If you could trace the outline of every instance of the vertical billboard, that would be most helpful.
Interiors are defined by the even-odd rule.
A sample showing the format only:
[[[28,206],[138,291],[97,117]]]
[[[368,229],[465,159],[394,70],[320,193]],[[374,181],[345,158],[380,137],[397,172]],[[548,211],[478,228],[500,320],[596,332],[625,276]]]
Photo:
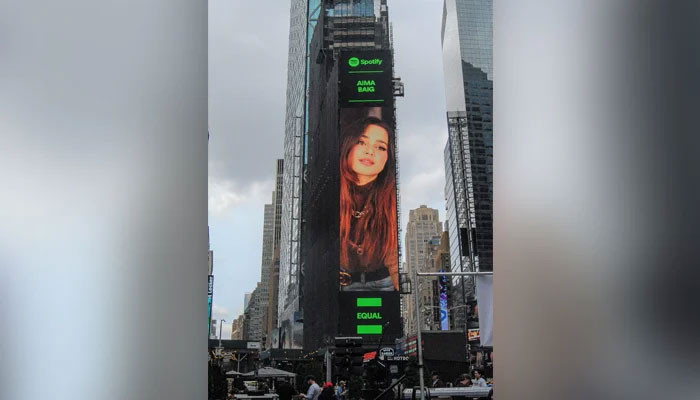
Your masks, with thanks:
[[[339,175],[340,179],[339,252],[340,304],[343,311],[351,311],[354,317],[340,320],[353,321],[351,325],[340,323],[344,334],[365,335],[400,334],[398,237],[396,171],[396,155],[391,52],[384,50],[342,50],[339,59]]]
[[[208,335],[211,335],[211,324],[213,296],[213,288],[214,276],[212,275],[208,275],[208,327],[209,331]]]
[[[449,330],[449,324],[448,301],[449,281],[447,277],[443,275],[439,277],[439,290],[440,318],[441,330],[445,331]]]

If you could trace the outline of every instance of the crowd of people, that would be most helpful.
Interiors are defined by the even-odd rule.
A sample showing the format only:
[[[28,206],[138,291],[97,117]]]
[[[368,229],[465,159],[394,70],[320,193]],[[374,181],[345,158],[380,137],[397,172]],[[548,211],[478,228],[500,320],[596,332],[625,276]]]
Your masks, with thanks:
[[[306,379],[308,386],[307,394],[300,394],[299,397],[308,400],[349,400],[347,382],[342,380],[336,385],[331,382],[327,382],[320,386],[313,376],[308,376]],[[488,383],[482,374],[480,370],[474,370],[472,375],[466,373],[461,375],[453,384],[445,384],[440,378],[439,374],[436,372],[431,373],[431,382],[430,387],[434,388],[447,387],[488,387],[492,386],[492,382]],[[284,395],[278,391],[280,395],[280,400],[292,400],[292,395]]]
[[[434,388],[449,387],[447,386],[456,387],[491,387],[488,398],[493,399],[493,394],[492,381],[489,385],[480,370],[474,370],[472,375],[465,373],[461,375],[453,384],[445,384],[440,378],[439,374],[436,372],[431,373],[431,387]],[[468,400],[468,397],[462,396],[453,396],[453,400]]]
[[[308,376],[307,379],[309,386],[306,394],[301,394],[301,397],[308,400],[348,400],[348,389],[346,381],[340,381],[336,386],[331,382],[326,382],[322,388],[317,384],[313,376]],[[280,394],[280,400],[288,400],[283,398]]]
[[[287,381],[280,381],[276,386],[274,391],[278,394],[280,400],[350,400],[347,382],[342,380],[335,384],[331,382],[326,382],[319,386],[314,376],[307,376],[305,380],[308,386],[306,393],[298,393],[296,389]],[[431,382],[429,387],[433,388],[450,387],[488,387],[493,385],[488,383],[479,370],[475,370],[472,375],[466,373],[461,375],[454,383],[445,384],[436,371],[431,374]],[[229,395],[229,398],[233,398],[234,393],[245,391],[244,388],[237,388],[234,383],[234,392]],[[261,388],[262,392],[267,392],[269,387],[265,384]],[[460,397],[453,400],[465,400]]]
[[[439,375],[436,371],[431,374],[431,387],[435,388],[452,386],[455,387],[470,387],[468,386],[486,387],[490,386],[484,378],[482,374],[479,370],[473,370],[473,377],[466,373],[461,375],[453,384],[446,384],[441,380]]]

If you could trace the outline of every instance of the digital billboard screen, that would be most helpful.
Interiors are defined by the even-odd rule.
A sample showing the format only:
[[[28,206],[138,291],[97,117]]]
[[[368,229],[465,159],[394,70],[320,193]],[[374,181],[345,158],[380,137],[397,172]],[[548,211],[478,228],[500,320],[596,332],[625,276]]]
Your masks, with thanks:
[[[355,318],[344,319],[341,329],[344,333],[356,335],[382,335],[386,333],[400,335],[399,266],[398,216],[397,209],[395,126],[393,102],[392,63],[391,52],[383,50],[345,50],[340,53],[339,76],[340,83],[339,104],[339,181],[340,185],[339,224],[340,292],[341,310],[352,313]]]
[[[439,294],[440,314],[440,318],[441,330],[445,331],[450,329],[449,328],[448,297],[449,287],[449,281],[447,277],[443,275],[439,277]]]
[[[340,107],[393,106],[393,99],[392,65],[391,52],[384,50],[368,50],[356,51],[346,50],[341,53],[339,62],[340,88]]]
[[[340,118],[340,262],[341,291],[393,291],[398,290],[398,241],[396,183],[396,162],[392,119],[385,120],[394,111],[386,107],[365,107],[359,108],[341,109]]]
[[[208,275],[208,330],[209,328],[211,334],[211,324],[213,296],[213,290],[214,276],[212,275]]]

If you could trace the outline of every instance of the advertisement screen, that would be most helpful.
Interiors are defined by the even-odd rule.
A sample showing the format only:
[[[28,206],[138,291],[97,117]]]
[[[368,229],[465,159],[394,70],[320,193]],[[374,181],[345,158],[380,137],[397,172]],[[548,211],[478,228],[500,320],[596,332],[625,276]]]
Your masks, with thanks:
[[[339,169],[340,196],[339,213],[340,300],[342,312],[350,314],[350,318],[341,318],[341,331],[346,334],[365,336],[401,336],[399,288],[399,251],[397,209],[395,124],[393,103],[392,60],[390,51],[380,50],[343,50],[339,59]]]
[[[396,161],[394,149],[394,137],[391,119],[387,120],[393,110],[386,107],[341,108],[340,119],[340,262],[341,291],[398,291],[398,238],[396,200]]]
[[[445,276],[439,276],[439,296],[440,312],[440,316],[441,330],[449,330],[449,324],[448,301],[448,293],[449,289],[448,284],[448,278]]]
[[[394,126],[391,60],[390,51],[343,51],[340,56],[339,164],[340,174],[340,283],[342,291],[397,291],[399,282],[398,275],[398,241],[396,175],[396,156]]]
[[[212,275],[208,275],[208,329],[211,330],[212,305],[213,299],[213,288],[214,276]]]

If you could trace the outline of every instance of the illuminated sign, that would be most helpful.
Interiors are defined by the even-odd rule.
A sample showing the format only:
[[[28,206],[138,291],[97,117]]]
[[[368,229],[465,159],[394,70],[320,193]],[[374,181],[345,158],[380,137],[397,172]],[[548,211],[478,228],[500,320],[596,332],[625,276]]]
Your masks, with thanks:
[[[339,318],[339,334],[360,335],[366,338],[385,336],[384,340],[401,336],[398,260],[398,214],[397,209],[395,127],[391,52],[386,50],[360,50],[344,49],[339,52],[338,140],[340,199],[339,210],[339,273],[340,283],[339,304],[341,312],[349,317]]]
[[[359,107],[377,105],[381,106],[391,104],[393,100],[393,86],[391,64],[391,52],[383,50],[346,50],[341,53],[341,57],[339,73],[340,77],[340,102],[342,107]]]
[[[374,298],[358,297],[357,300],[357,307],[381,307],[382,305],[382,299],[380,298]]]
[[[382,318],[380,313],[378,312],[372,313],[368,313],[364,312],[366,313],[357,313],[357,318],[358,320],[367,319],[380,319]]]
[[[393,348],[389,347],[383,347],[385,348],[381,348],[379,352],[379,359],[383,360],[387,358],[388,357],[393,357],[395,354],[395,352]]]
[[[449,325],[448,302],[448,280],[446,276],[439,276],[439,290],[440,312],[440,316],[441,330],[449,330]]]
[[[361,59],[357,57],[351,57],[348,61],[348,65],[353,68],[358,66],[360,65],[364,66],[369,65],[375,65],[380,66],[383,62],[384,60],[380,58],[368,59]]]
[[[213,288],[214,276],[212,275],[208,275],[208,335],[212,334],[211,333],[211,321],[212,313],[213,293]]]
[[[343,314],[352,316],[350,318],[344,317],[339,318],[339,333],[345,335],[359,335],[365,337],[378,337],[384,334],[386,341],[390,336],[401,337],[400,308],[400,300],[397,291],[370,292],[348,291],[340,291],[339,296],[339,307]]]
[[[380,311],[361,311],[356,313],[356,318],[357,322],[356,329],[356,334],[364,335],[383,334],[382,316]],[[381,297],[358,297],[356,300],[357,309],[368,308],[377,308],[381,309],[383,301]]]

